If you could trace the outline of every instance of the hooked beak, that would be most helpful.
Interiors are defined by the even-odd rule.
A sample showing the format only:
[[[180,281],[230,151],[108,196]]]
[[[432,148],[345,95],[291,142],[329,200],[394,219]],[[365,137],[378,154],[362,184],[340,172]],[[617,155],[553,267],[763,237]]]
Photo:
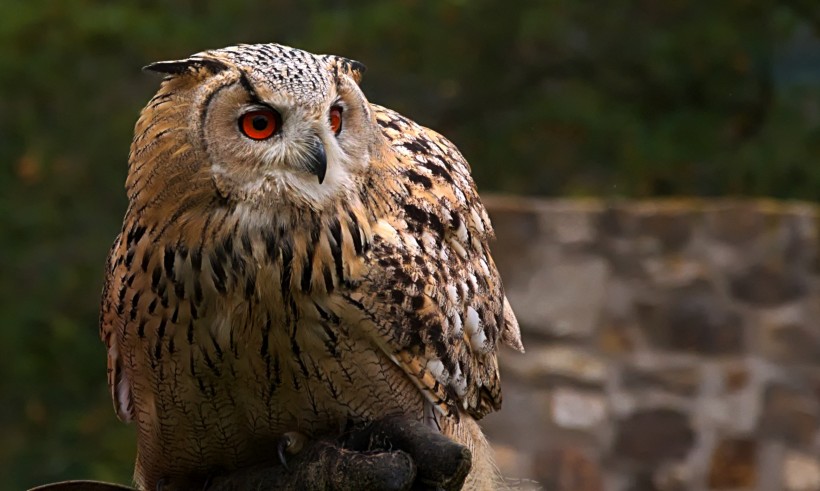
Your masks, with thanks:
[[[320,139],[317,136],[312,143],[310,153],[307,162],[308,171],[317,176],[320,184],[323,184],[327,169],[327,159],[324,145]]]

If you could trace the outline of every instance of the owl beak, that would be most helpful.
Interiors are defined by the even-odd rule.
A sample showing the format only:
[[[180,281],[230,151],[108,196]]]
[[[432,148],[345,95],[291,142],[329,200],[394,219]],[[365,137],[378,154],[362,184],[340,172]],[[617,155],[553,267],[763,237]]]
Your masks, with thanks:
[[[311,151],[307,163],[309,171],[317,176],[320,184],[324,181],[327,169],[327,159],[324,145],[320,139],[316,138],[311,145]]]

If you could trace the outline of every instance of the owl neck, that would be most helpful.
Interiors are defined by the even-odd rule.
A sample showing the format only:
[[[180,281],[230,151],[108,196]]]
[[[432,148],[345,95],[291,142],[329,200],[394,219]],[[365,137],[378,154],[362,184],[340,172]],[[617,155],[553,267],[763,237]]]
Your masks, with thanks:
[[[262,282],[282,292],[298,292],[313,296],[329,293],[343,285],[355,283],[364,271],[364,257],[371,247],[372,235],[369,218],[360,202],[339,201],[334,208],[318,212],[314,210],[284,209],[267,213],[243,204],[215,203],[209,208],[187,208],[183,201],[179,209],[168,209],[161,213],[144,213],[124,222],[144,230],[138,234],[133,230],[123,230],[123,236],[130,237],[137,235],[146,247],[136,247],[145,251],[147,271],[166,262],[170,253],[177,277],[199,278],[206,297],[212,295],[250,297],[259,294]],[[132,206],[128,214],[136,214],[138,210]]]

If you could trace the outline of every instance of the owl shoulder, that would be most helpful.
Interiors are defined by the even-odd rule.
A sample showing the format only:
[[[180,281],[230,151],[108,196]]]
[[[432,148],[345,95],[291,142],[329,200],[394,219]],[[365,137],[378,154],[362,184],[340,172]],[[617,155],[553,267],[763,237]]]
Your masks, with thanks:
[[[390,201],[392,211],[413,222],[442,231],[452,231],[466,241],[485,242],[493,237],[493,229],[485,208],[482,204],[472,177],[470,165],[452,142],[432,129],[427,128],[392,110],[373,104],[374,116],[388,144],[386,156],[375,164],[378,168],[372,173],[373,185],[383,188],[378,197]]]

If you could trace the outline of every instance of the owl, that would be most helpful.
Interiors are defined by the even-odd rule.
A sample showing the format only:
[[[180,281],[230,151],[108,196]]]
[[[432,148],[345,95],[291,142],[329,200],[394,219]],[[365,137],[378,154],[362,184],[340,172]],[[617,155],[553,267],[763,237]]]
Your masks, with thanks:
[[[235,469],[275,454],[272,443],[291,433],[309,438],[391,414],[402,414],[425,423],[472,450],[473,466],[465,486],[475,489],[493,487],[495,472],[490,450],[476,422],[502,404],[497,353],[502,342],[523,352],[517,321],[507,300],[487,243],[494,234],[464,158],[449,140],[391,110],[369,102],[359,86],[365,67],[360,63],[334,55],[318,55],[275,44],[237,46],[197,53],[186,59],[153,63],[145,69],[166,75],[159,90],[140,114],[130,150],[126,189],[129,202],[121,230],[109,254],[101,308],[100,333],[107,347],[109,386],[119,419],[137,424],[136,484],[141,490],[203,476],[214,469]]]

